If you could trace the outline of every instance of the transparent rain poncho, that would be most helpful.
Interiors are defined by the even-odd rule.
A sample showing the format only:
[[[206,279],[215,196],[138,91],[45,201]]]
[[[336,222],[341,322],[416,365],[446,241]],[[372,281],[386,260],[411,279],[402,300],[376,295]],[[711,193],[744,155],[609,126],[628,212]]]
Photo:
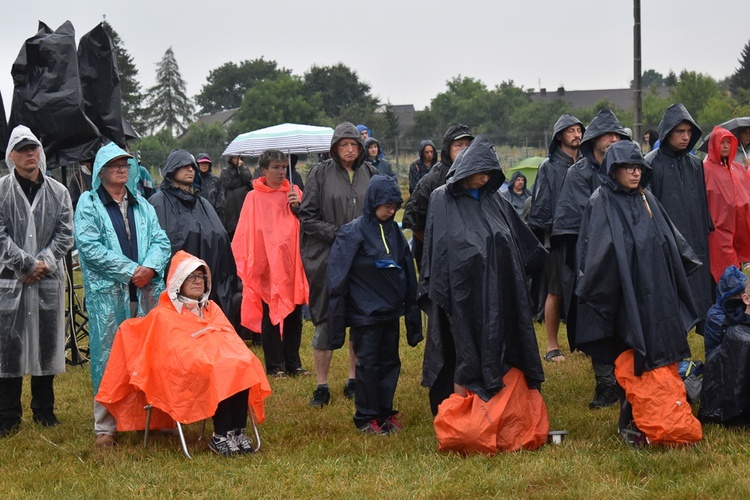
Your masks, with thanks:
[[[29,139],[39,145],[41,175],[45,175],[46,159],[40,142],[26,126],[18,126],[12,132],[6,152],[6,161],[11,173],[0,179],[0,377],[19,377],[29,374],[37,376],[58,374],[65,371],[64,350],[65,346],[64,299],[65,270],[63,258],[73,244],[72,207],[68,191],[62,184],[46,176],[31,205],[13,172],[15,166],[9,156],[14,146],[24,139]],[[39,281],[29,284],[22,283],[34,270],[38,261],[43,261],[49,270],[48,274]]]

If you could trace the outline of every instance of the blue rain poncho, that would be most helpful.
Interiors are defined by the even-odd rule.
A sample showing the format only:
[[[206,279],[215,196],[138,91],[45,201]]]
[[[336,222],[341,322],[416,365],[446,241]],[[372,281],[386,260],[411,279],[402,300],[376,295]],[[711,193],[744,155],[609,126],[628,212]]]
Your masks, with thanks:
[[[72,206],[67,188],[50,177],[44,176],[46,169],[46,158],[40,142],[26,126],[18,126],[12,131],[5,157],[11,173],[0,179],[0,377],[21,377],[27,374],[38,376],[54,375],[65,371],[64,269],[63,258],[73,244]],[[15,166],[9,157],[13,147],[26,138],[39,145],[39,168],[44,180],[30,205],[13,171]],[[22,281],[34,271],[38,261],[43,261],[49,270],[48,274],[39,281],[25,285]]]
[[[134,219],[131,223],[137,239],[137,262],[123,255],[117,234],[98,190],[101,185],[99,174],[103,166],[112,159],[129,155],[113,143],[103,146],[97,153],[93,168],[92,189],[81,195],[75,215],[75,235],[84,282],[89,320],[89,340],[92,382],[96,393],[107,362],[116,331],[120,323],[130,317],[130,302],[129,283],[138,265],[154,269],[156,273],[149,284],[137,290],[138,302],[138,316],[143,316],[157,304],[159,295],[164,289],[164,271],[171,255],[170,243],[165,232],[161,228],[154,209],[144,198],[137,194],[138,166],[134,159],[129,159],[130,173],[127,185],[128,197]]]

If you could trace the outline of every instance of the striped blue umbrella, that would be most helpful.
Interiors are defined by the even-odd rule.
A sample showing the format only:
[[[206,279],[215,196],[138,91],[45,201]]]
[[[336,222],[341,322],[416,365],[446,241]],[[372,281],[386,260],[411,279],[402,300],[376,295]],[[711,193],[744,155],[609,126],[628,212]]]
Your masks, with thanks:
[[[307,153],[326,152],[330,150],[331,140],[333,133],[333,129],[329,127],[314,126],[301,124],[285,123],[238,135],[227,147],[222,156],[259,156],[267,149],[278,149],[288,154],[295,153]]]

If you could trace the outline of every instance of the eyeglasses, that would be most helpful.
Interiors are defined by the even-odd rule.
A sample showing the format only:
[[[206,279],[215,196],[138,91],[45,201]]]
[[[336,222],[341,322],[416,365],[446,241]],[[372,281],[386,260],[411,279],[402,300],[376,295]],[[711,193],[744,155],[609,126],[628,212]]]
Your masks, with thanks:
[[[112,170],[125,170],[129,169],[129,165],[126,161],[126,163],[120,163],[110,164],[106,165],[106,168],[108,168]]]
[[[628,175],[629,174],[633,174],[637,171],[638,173],[642,173],[643,167],[639,165],[633,165],[631,166],[626,166],[622,167]]]
[[[383,204],[383,206],[386,210],[391,211],[396,211],[400,208],[401,204],[397,203],[389,203],[387,204]]]
[[[191,283],[198,282],[196,281],[202,280],[204,283],[207,282],[207,275],[205,274],[191,274],[186,277],[185,281]]]

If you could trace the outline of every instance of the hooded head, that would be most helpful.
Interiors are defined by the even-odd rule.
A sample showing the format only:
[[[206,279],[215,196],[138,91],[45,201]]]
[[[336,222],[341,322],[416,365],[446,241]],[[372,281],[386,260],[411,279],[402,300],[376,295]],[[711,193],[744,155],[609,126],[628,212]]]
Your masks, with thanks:
[[[191,273],[197,269],[202,268],[206,275],[204,294],[196,301],[202,309],[208,304],[208,300],[211,290],[211,274],[208,265],[202,260],[182,250],[176,252],[171,261],[169,273],[167,279],[166,293],[177,311],[181,312],[183,305],[190,300],[180,294],[180,291],[184,282]]]
[[[695,145],[702,136],[702,132],[682,103],[677,103],[668,107],[663,116],[658,128],[660,144],[659,148],[670,148],[668,137],[671,132],[679,125],[685,121],[691,126],[691,137],[684,151],[691,151]]]
[[[455,123],[450,126],[445,133],[443,139],[440,160],[443,164],[450,167],[453,163],[453,161],[450,156],[450,147],[452,142],[456,140],[465,138],[470,141],[474,141],[474,135],[470,130],[468,126],[460,123]]]
[[[605,154],[602,164],[602,168],[606,173],[603,177],[607,180],[607,184],[614,188],[621,185],[614,179],[614,174],[615,170],[626,166],[636,165],[641,167],[641,177],[639,183],[639,187],[645,187],[651,179],[651,168],[645,160],[637,144],[630,141],[621,141],[612,144]]]
[[[196,164],[200,165],[198,164],[204,163],[208,164],[208,171],[211,171],[212,166],[213,162],[209,155],[205,153],[198,153],[195,157]]]
[[[356,125],[356,126],[358,133],[364,142],[365,138],[362,138],[362,132],[365,131],[367,132],[366,138],[374,137],[371,131],[366,125],[362,124],[361,124]]]
[[[722,127],[716,126],[710,134],[708,150],[708,156],[707,161],[713,163],[718,164],[722,163],[722,157],[728,158],[729,165],[733,162],[739,145],[739,142],[735,135]],[[729,140],[729,155],[721,155],[721,143],[725,140]]]
[[[368,137],[364,142],[365,157],[369,160],[371,157],[374,161],[378,159],[382,152],[379,142],[376,138]],[[369,147],[374,144],[377,145],[377,153],[373,158],[369,153]]]
[[[15,167],[14,162],[10,159],[10,155],[16,146],[23,142],[30,144],[37,144],[39,151],[39,162],[38,167],[43,175],[46,173],[46,156],[39,140],[28,127],[21,125],[17,125],[11,133],[6,150],[5,159],[9,169],[11,172]]]
[[[354,163],[353,168],[356,168],[364,162],[365,154],[364,146],[357,129],[351,122],[343,122],[335,127],[331,142],[330,155],[339,165],[341,162],[337,150],[337,143],[343,139],[353,139],[359,144],[359,154]]]
[[[433,154],[432,160],[429,163],[431,165],[437,162],[437,155],[438,153],[433,142],[430,140],[424,140],[420,142],[419,151],[419,158],[425,165],[429,164],[425,160],[424,154],[426,149],[429,145],[432,148]]]
[[[377,218],[375,214],[378,206],[389,204],[396,204],[400,205],[403,201],[401,192],[398,186],[397,180],[393,177],[382,175],[374,175],[371,179],[368,185],[365,196],[365,202],[363,208],[363,215],[368,218]]]
[[[126,186],[132,195],[138,194],[137,185],[140,178],[138,165],[135,159],[128,153],[114,143],[108,143],[100,148],[97,153],[94,162],[92,176],[92,190],[97,190],[101,185],[101,181],[99,177],[103,167],[110,162],[116,159],[123,158],[127,158],[129,166],[128,179]]]
[[[582,139],[580,148],[581,154],[593,159],[594,145],[597,138],[609,133],[614,133],[618,135],[621,141],[631,141],[626,133],[624,128],[612,111],[608,109],[603,109],[597,114],[586,129]]]
[[[162,186],[164,188],[174,186],[173,179],[174,173],[183,166],[192,166],[197,177],[199,174],[199,170],[195,158],[187,150],[181,149],[175,149],[170,152],[167,158],[164,166],[161,171],[163,177]]]
[[[509,183],[508,187],[509,191],[512,191],[513,189],[514,184],[518,178],[522,178],[523,180],[523,190],[525,191],[527,188],[527,179],[525,175],[520,172],[522,171],[514,171],[509,179]]]
[[[564,114],[558,118],[553,128],[552,138],[549,145],[548,150],[550,157],[560,147],[560,141],[558,138],[558,134],[560,134],[570,127],[576,125],[580,126],[582,135],[586,132],[586,128],[581,121],[574,116],[569,114]]]
[[[459,153],[449,171],[446,183],[448,190],[456,195],[463,189],[460,181],[478,173],[489,173],[489,179],[480,189],[480,191],[497,191],[506,179],[493,145],[486,137],[480,135],[475,138],[470,145]]]

